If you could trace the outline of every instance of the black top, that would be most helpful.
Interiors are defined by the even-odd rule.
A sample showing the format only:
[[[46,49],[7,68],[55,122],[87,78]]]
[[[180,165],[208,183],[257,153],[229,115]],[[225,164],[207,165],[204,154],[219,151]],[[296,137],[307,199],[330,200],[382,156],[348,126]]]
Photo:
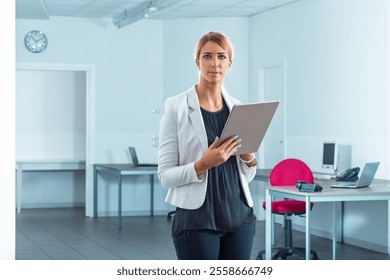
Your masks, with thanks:
[[[201,230],[205,229],[226,232],[233,231],[238,228],[244,223],[252,223],[255,219],[252,208],[247,205],[241,186],[236,158],[235,156],[231,156],[225,163],[208,170],[208,177],[206,197],[204,203],[200,208],[193,210],[178,208],[176,210],[172,227],[172,236],[180,234],[183,230]],[[220,136],[229,115],[229,110],[224,102],[222,109],[216,112],[211,112],[201,109],[207,135],[209,147],[214,141],[216,136]]]

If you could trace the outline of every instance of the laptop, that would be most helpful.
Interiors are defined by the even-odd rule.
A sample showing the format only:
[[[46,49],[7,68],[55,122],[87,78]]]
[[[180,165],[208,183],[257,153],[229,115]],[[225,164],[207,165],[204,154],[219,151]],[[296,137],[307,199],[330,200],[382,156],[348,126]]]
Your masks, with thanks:
[[[134,166],[144,167],[151,166],[158,166],[158,164],[156,163],[139,163],[137,155],[135,148],[136,147],[128,147],[132,161]]]
[[[363,170],[361,175],[357,182],[350,182],[330,185],[330,187],[335,188],[352,188],[352,189],[356,188],[360,188],[367,187],[371,184],[373,180],[378,167],[380,163],[381,162],[372,162],[370,163],[366,163]]]

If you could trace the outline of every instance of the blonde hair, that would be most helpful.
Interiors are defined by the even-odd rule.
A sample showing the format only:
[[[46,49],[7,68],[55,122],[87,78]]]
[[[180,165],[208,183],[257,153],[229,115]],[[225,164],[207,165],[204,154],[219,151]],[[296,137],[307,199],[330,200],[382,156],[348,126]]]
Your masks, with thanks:
[[[232,61],[233,59],[234,52],[232,44],[230,40],[227,36],[220,32],[216,32],[210,31],[202,36],[198,42],[198,43],[195,50],[195,61],[199,60],[201,49],[207,42],[211,41],[217,44],[226,51],[229,56],[229,60]]]

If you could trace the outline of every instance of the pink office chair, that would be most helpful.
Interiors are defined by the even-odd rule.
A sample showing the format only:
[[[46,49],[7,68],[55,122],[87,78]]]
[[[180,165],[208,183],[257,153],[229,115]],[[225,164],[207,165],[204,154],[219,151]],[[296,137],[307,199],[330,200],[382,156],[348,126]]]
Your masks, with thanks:
[[[300,215],[305,214],[305,201],[287,200],[280,200],[278,201],[272,201],[272,214],[284,215],[285,219],[285,247],[272,249],[272,253],[276,253],[271,259],[287,259],[287,257],[294,254],[305,258],[305,249],[303,248],[293,247],[292,234],[292,228],[291,215]],[[311,169],[302,160],[291,158],[280,161],[273,169],[270,174],[270,182],[271,186],[281,186],[279,187],[296,185],[296,180],[302,180],[308,183],[313,183],[314,179]],[[311,259],[318,259],[318,256],[316,252],[311,250]],[[264,249],[258,253],[257,259],[262,259],[262,257],[265,253]],[[266,209],[266,204],[264,200],[263,204],[263,208]],[[315,205],[311,202],[311,209]]]

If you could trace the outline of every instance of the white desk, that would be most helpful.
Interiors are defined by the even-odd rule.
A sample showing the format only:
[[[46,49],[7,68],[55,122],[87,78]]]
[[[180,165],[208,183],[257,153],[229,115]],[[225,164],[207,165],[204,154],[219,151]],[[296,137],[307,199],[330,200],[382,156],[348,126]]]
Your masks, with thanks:
[[[310,202],[333,202],[333,259],[336,259],[336,251],[337,227],[339,226],[337,222],[337,202],[350,201],[367,201],[390,200],[390,181],[384,180],[374,180],[373,184],[369,188],[351,189],[340,189],[330,188],[329,185],[335,181],[329,180],[319,180],[315,181],[324,187],[323,191],[314,193],[300,192],[295,186],[281,187],[266,186],[266,205],[271,205],[271,201],[276,197],[286,198],[298,200],[302,200],[306,202],[306,212],[305,216],[306,222],[305,226],[306,230],[306,259],[310,259]],[[271,207],[266,207],[266,253],[265,258],[269,261],[271,258],[271,251],[273,234],[272,230]],[[388,249],[390,246],[390,234],[388,240]]]
[[[98,217],[98,172],[109,172],[113,173],[117,175],[118,189],[118,229],[122,229],[122,180],[123,176],[130,176],[149,175],[150,181],[150,215],[153,216],[154,214],[154,176],[157,175],[157,166],[135,166],[131,164],[94,164],[94,186],[93,213],[93,217]]]
[[[79,160],[71,160],[60,159],[56,160],[18,160],[15,167],[17,176],[16,179],[16,194],[17,212],[20,213],[21,209],[22,189],[23,175],[24,172],[49,171],[66,171],[85,170],[85,161]]]

